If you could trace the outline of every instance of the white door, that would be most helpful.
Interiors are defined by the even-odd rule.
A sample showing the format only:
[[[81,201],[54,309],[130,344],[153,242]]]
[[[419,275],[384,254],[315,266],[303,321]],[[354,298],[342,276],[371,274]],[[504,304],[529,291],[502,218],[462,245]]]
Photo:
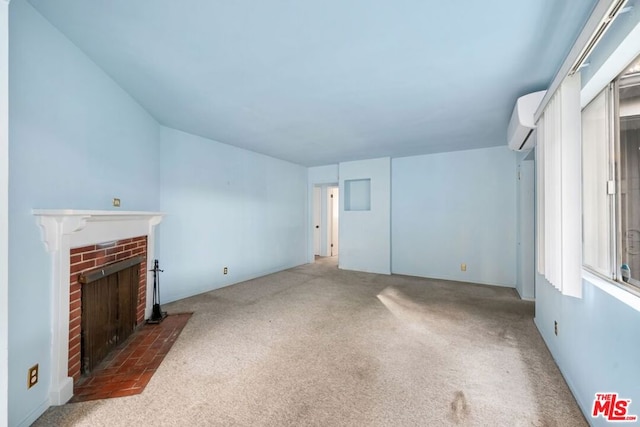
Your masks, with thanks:
[[[330,196],[331,204],[330,208],[331,228],[331,256],[337,256],[339,253],[339,238],[338,240],[339,232],[339,187],[332,187],[330,190]]]
[[[321,221],[322,203],[321,196],[322,192],[320,187],[314,185],[313,192],[313,216],[312,220],[313,224],[313,233],[314,255],[319,257],[321,254]]]

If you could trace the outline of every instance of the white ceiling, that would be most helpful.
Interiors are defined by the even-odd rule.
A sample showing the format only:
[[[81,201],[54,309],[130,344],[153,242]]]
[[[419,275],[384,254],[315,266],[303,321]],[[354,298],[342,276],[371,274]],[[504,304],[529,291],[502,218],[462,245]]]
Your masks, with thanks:
[[[163,125],[307,166],[386,156],[395,157],[502,145],[506,145],[506,128],[516,97],[547,87],[594,6],[596,0],[464,0],[455,2],[418,0],[234,0],[29,0],[31,4],[101,67]]]

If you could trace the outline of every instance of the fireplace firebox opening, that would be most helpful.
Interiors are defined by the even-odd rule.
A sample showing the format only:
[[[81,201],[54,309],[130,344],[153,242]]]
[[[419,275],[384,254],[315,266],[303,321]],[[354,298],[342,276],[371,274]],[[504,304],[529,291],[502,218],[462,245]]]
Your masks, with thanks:
[[[140,264],[143,258],[138,256],[90,271],[82,273],[79,278],[81,285],[81,303],[82,307],[81,324],[81,375],[88,374],[105,359],[110,352],[132,334],[137,325],[136,312],[139,296],[139,286]]]

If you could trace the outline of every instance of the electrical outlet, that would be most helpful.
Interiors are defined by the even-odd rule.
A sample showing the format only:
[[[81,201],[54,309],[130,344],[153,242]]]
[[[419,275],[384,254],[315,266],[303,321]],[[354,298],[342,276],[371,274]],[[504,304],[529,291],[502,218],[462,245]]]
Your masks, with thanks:
[[[554,332],[557,337],[558,334],[558,322],[556,321],[554,321]]]
[[[464,263],[463,262],[460,266],[461,271],[463,271],[463,272],[467,270],[467,265]]]
[[[32,387],[37,384],[39,377],[39,365],[37,364],[28,369],[28,389]]]
[[[119,207],[121,206],[121,202],[119,198],[113,198],[113,202],[112,203],[114,207]]]
[[[224,267],[223,272],[224,275],[228,274],[228,267]]]

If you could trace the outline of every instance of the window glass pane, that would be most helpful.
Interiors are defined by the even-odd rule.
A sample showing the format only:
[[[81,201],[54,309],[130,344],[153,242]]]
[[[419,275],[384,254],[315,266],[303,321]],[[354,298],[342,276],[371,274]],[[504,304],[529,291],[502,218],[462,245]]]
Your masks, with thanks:
[[[613,276],[611,269],[611,239],[610,235],[611,219],[611,198],[607,191],[607,181],[609,180],[610,148],[607,102],[607,88],[582,111],[582,145],[583,213],[583,261],[585,265],[598,272],[609,277]]]
[[[638,284],[640,279],[640,82],[626,81],[624,79],[620,81],[619,100],[620,129],[619,142],[619,153],[620,157],[619,172],[619,219],[620,227],[619,234],[620,266],[623,280],[627,277],[625,265],[630,273],[631,283]]]

